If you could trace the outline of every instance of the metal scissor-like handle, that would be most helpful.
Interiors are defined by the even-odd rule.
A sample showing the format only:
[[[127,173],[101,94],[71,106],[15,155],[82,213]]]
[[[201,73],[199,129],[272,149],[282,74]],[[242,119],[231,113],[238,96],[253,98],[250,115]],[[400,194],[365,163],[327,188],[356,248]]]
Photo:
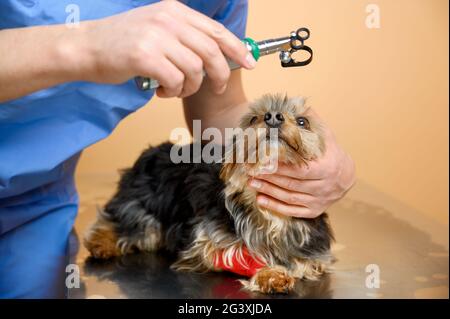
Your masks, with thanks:
[[[293,67],[304,66],[310,64],[313,58],[313,50],[308,46],[304,44],[306,40],[310,38],[310,33],[309,29],[302,27],[304,28],[300,28],[295,32],[291,32],[290,39],[290,51],[282,51],[280,55],[281,63],[283,67]],[[302,61],[298,61],[292,58],[292,54],[299,51],[306,51],[310,55],[306,59]]]

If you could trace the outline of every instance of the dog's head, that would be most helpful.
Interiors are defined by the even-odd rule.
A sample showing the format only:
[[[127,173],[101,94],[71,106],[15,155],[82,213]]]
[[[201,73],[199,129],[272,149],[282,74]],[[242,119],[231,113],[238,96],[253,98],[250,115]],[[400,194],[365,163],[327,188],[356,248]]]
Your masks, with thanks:
[[[225,157],[221,172],[221,178],[225,184],[225,205],[233,218],[237,234],[242,238],[246,246],[250,251],[257,252],[259,259],[274,262],[275,254],[279,260],[287,260],[292,256],[298,256],[304,253],[297,250],[302,247],[310,237],[311,224],[307,221],[286,216],[259,206],[256,201],[257,192],[248,186],[249,176],[261,173],[271,173],[275,172],[279,163],[284,163],[296,165],[306,165],[324,152],[324,140],[321,126],[305,105],[305,100],[299,97],[290,98],[279,95],[266,95],[252,104],[248,113],[242,117],[240,126],[231,142],[227,146]]]
[[[279,162],[297,165],[307,165],[309,161],[313,160],[324,152],[324,142],[320,125],[314,117],[310,115],[304,99],[300,97],[289,98],[281,95],[266,95],[251,104],[249,112],[242,117],[240,126],[236,132],[233,141],[228,145],[221,173],[221,177],[226,185],[225,194],[228,204],[238,201],[240,205],[251,206],[257,209],[256,200],[256,193],[247,186],[250,173],[256,174],[260,172],[269,173],[276,171]],[[256,209],[265,213],[264,215],[277,213]]]
[[[310,161],[321,155],[324,150],[324,144],[321,127],[314,117],[310,116],[304,99],[300,97],[289,98],[281,95],[266,95],[251,104],[249,112],[242,117],[240,126],[236,131],[232,142],[227,147],[225,159],[221,173],[221,177],[227,185],[227,193],[242,191],[246,188],[249,174],[263,172],[270,173],[276,171],[278,163],[305,165]]]
[[[265,95],[251,105],[250,110],[241,120],[240,127],[245,130],[249,129],[264,132],[266,140],[269,144],[264,155],[270,155],[266,153],[275,149],[276,153],[272,155],[277,157],[278,161],[287,163],[302,164],[319,156],[323,151],[323,141],[319,124],[315,119],[308,115],[308,109],[305,105],[305,100],[301,97],[288,98],[287,96],[277,95]],[[257,133],[258,141],[257,148],[264,146],[261,137],[265,137]],[[266,159],[258,157],[258,164],[261,164]],[[270,141],[271,133],[273,138],[272,142]]]

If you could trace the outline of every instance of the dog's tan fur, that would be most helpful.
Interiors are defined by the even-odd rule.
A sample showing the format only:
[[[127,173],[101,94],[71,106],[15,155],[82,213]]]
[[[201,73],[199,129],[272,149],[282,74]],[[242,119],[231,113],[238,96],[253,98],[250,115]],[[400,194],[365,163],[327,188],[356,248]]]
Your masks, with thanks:
[[[101,212],[98,212],[97,219],[95,223],[84,236],[84,246],[86,247],[93,257],[100,259],[107,259],[119,256],[123,254],[117,244],[118,239],[116,233],[114,225],[102,216]]]

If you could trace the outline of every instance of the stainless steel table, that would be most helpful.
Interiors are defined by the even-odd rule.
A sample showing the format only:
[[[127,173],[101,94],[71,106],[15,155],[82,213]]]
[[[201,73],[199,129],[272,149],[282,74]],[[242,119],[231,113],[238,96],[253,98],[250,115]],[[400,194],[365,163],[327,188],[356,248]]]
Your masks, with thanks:
[[[316,282],[298,282],[294,293],[284,296],[265,296],[242,291],[234,275],[226,273],[195,274],[189,273],[178,273],[169,269],[171,258],[160,254],[140,254],[127,256],[114,261],[102,262],[89,259],[86,249],[80,245],[77,253],[73,258],[79,267],[81,274],[81,286],[69,290],[68,298],[449,298],[449,282],[448,225],[443,225],[363,183],[359,181],[346,198],[330,208],[329,213],[337,240],[333,247],[337,261],[332,272]],[[78,239],[94,220],[97,206],[102,206],[114,192],[118,176],[88,175],[77,178],[81,199],[79,214],[76,224]],[[379,287],[373,287],[373,270],[379,270]]]

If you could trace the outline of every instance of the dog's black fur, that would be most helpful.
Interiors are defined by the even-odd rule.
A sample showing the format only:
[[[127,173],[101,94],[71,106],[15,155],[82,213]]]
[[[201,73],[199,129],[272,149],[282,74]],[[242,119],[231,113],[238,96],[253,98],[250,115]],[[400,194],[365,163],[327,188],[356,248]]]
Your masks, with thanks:
[[[117,193],[107,204],[104,211],[110,221],[117,225],[116,230],[118,237],[132,237],[143,233],[145,224],[141,222],[145,215],[152,215],[161,223],[162,242],[161,248],[175,254],[187,248],[194,241],[193,227],[201,221],[210,220],[215,224],[219,224],[234,237],[236,235],[233,219],[226,207],[223,192],[226,184],[218,177],[222,166],[218,163],[193,163],[193,155],[189,163],[173,163],[170,157],[170,150],[174,144],[167,142],[155,147],[151,147],[143,152],[132,168],[123,171]],[[312,258],[329,250],[332,239],[331,231],[327,221],[327,214],[325,213],[314,219],[303,219],[313,231],[310,239],[306,245],[299,247],[291,247],[296,257],[305,258]],[[133,207],[133,213],[128,211],[124,213],[122,207],[133,200],[138,200],[138,205]],[[193,154],[193,144],[185,146],[190,148],[189,154]]]
[[[193,163],[193,156],[191,155],[191,163],[173,163],[170,157],[170,151],[173,144],[168,142],[155,147],[151,147],[143,152],[132,168],[124,171],[116,195],[105,205],[105,213],[114,224],[118,225],[117,232],[119,237],[129,237],[143,232],[145,225],[140,222],[143,216],[136,216],[136,214],[152,215],[161,223],[162,243],[161,248],[171,253],[176,253],[186,248],[193,240],[193,228],[201,219],[211,219],[225,227],[229,232],[234,233],[234,221],[225,206],[223,192],[225,185],[219,177],[221,163]],[[131,200],[138,200],[138,207],[134,207],[135,214],[127,213],[123,213],[121,208]],[[192,144],[184,147],[190,147],[190,154],[194,153]]]

